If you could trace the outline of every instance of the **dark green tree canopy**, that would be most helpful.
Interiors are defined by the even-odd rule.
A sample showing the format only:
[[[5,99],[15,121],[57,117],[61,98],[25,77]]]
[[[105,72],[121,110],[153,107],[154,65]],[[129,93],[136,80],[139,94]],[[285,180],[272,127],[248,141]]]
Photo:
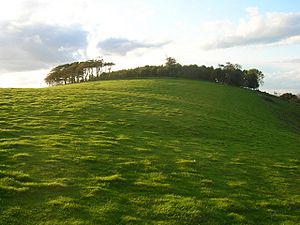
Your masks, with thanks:
[[[260,71],[256,69],[252,69],[244,71],[245,76],[245,80],[246,84],[245,84],[247,87],[255,89],[259,87],[259,85],[263,84],[263,82],[264,74]]]
[[[177,63],[176,59],[171,57],[167,57],[166,60],[166,64],[165,62],[166,67],[171,67],[177,64]]]
[[[60,65],[52,69],[49,73],[45,79],[45,82],[49,85],[55,85],[75,83],[83,82],[88,81],[99,80],[101,75],[108,71],[109,73],[113,65],[115,64],[111,62],[106,62],[102,59],[95,59],[82,62],[75,62],[68,64]]]
[[[185,65],[183,66],[178,63],[175,58],[167,57],[165,65],[153,66],[148,65],[146,66],[123,70],[111,71],[111,69],[115,64],[111,62],[106,62],[102,59],[96,59],[83,62],[75,62],[68,64],[60,65],[52,69],[45,79],[47,84],[52,85],[75,83],[98,80],[106,80],[130,78],[149,77],[175,77],[198,80],[204,80],[218,83],[231,85],[241,87],[245,87],[253,89],[257,89],[263,82],[264,74],[257,69],[243,70],[241,65],[228,62],[224,64],[219,64],[218,68],[194,65]]]

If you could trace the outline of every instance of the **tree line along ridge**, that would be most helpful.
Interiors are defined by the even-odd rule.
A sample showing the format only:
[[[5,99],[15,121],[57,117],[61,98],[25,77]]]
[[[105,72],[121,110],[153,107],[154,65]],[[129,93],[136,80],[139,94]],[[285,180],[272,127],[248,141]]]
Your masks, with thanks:
[[[131,69],[126,69],[114,71],[111,70],[115,64],[111,62],[106,62],[102,59],[97,59],[60,65],[52,69],[47,75],[45,79],[46,83],[51,86],[76,83],[101,80],[109,80],[135,78],[160,77],[171,77],[188,79],[209,81],[223,84],[227,84],[240,87],[245,87],[253,89],[257,89],[263,82],[264,75],[262,72],[255,68],[247,70],[243,69],[240,65],[227,62],[225,65],[221,64],[216,68],[212,66],[208,67],[203,65],[199,66],[195,64],[191,65],[180,65],[173,57],[167,57],[164,65],[152,66],[148,65]]]

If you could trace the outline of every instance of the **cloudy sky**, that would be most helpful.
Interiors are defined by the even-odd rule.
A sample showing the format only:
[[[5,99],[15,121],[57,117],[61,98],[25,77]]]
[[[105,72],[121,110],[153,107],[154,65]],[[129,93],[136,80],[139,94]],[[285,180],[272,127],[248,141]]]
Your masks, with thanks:
[[[158,65],[163,64],[166,56],[175,57],[180,64],[218,65],[220,63],[230,62],[240,64],[246,69],[254,67],[262,70],[266,77],[262,90],[281,93],[287,91],[300,93],[300,1],[290,0],[246,0],[242,1],[238,0],[39,0],[11,0],[9,1],[0,1],[0,87],[45,87],[43,80],[50,69],[58,64],[102,56],[107,61],[113,61],[116,65],[115,69],[127,68],[149,64]]]

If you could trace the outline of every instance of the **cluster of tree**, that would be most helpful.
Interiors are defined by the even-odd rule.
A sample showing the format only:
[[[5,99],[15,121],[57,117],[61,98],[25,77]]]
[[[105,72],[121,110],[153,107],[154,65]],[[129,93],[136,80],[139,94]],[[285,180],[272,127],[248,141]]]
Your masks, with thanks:
[[[243,70],[240,65],[236,64],[227,63],[224,65],[219,65],[218,68],[194,65],[185,65],[183,66],[176,62],[175,58],[167,57],[165,65],[157,66],[147,66],[124,70],[114,71],[109,74],[104,74],[103,79],[113,79],[132,78],[155,77],[173,77],[190,79],[197,80],[203,80],[232,85],[242,87],[246,87],[254,89],[257,89],[262,82],[264,77],[263,73],[257,69]]]
[[[300,103],[300,95],[298,95],[298,96],[291,93],[285,93],[279,96],[281,99],[282,99],[293,102]]]
[[[57,66],[49,73],[45,80],[50,85],[73,83],[95,80],[109,80],[118,79],[135,78],[158,77],[173,77],[200,80],[204,80],[214,82],[242,87],[247,87],[253,89],[257,89],[262,82],[264,76],[262,72],[256,69],[242,70],[241,66],[237,64],[226,63],[225,65],[220,65],[216,68],[196,65],[185,65],[183,66],[176,62],[175,58],[167,57],[165,65],[155,66],[147,66],[115,71],[111,72],[110,68],[114,63],[104,63],[103,60],[92,60],[84,62],[77,62],[69,64]],[[102,68],[106,66],[110,67],[106,72]]]
[[[110,62],[106,62],[102,59],[96,59],[80,62],[75,62],[68,64],[59,65],[51,70],[45,79],[45,82],[49,85],[54,85],[67,84],[84,82],[88,81],[99,80],[101,74],[105,73],[110,73],[112,66],[116,64]]]

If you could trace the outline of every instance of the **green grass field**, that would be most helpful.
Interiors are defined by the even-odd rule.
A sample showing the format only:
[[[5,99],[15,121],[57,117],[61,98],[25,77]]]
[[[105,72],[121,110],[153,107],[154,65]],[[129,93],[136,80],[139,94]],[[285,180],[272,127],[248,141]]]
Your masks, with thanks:
[[[253,91],[205,82],[170,79],[148,79],[146,80],[131,80],[95,82],[40,89],[0,89],[0,224],[157,224],[300,224],[300,106],[290,103]]]

